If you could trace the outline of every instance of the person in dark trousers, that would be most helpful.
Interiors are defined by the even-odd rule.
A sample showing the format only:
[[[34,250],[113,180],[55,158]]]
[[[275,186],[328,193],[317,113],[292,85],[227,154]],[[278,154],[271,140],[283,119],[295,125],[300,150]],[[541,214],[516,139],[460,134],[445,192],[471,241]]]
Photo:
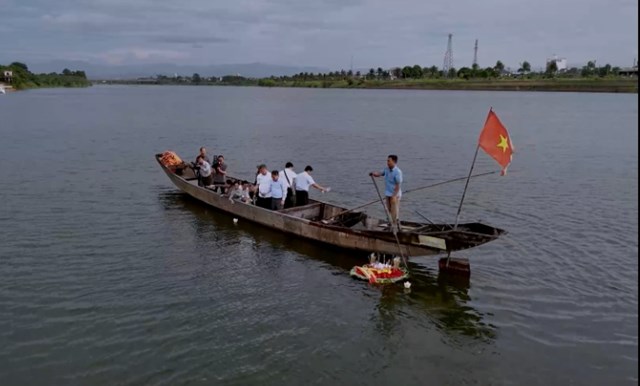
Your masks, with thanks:
[[[224,157],[225,156],[219,155],[215,161],[213,165],[213,183],[215,186],[214,191],[218,192],[218,187],[223,195],[226,191],[225,185],[227,165],[225,162]]]
[[[403,181],[403,173],[397,165],[398,157],[392,154],[387,157],[387,167],[380,172],[376,171],[370,173],[369,175],[375,177],[384,177],[385,185],[385,203],[391,217],[392,225],[398,229],[399,224],[398,220],[399,216],[400,200],[402,195],[401,185]]]
[[[309,199],[309,191],[310,187],[314,187],[324,193],[325,192],[329,191],[329,188],[325,188],[315,182],[311,175],[313,168],[309,165],[307,165],[304,170],[304,172],[297,175],[295,184],[296,192],[296,206],[301,206],[308,205]]]
[[[285,185],[287,190],[286,199],[284,205],[285,210],[287,208],[294,207],[296,198],[294,188],[297,175],[294,170],[294,165],[290,162],[286,162],[285,169],[280,172],[280,178]]]
[[[279,173],[276,169],[270,173],[272,178],[270,185],[271,203],[271,210],[279,210],[283,209],[287,193],[285,185],[279,177]]]
[[[259,171],[256,177],[256,190],[257,196],[256,205],[263,208],[267,209],[271,209],[271,194],[270,190],[271,182],[271,178],[268,170],[266,164],[262,164],[257,167]]]

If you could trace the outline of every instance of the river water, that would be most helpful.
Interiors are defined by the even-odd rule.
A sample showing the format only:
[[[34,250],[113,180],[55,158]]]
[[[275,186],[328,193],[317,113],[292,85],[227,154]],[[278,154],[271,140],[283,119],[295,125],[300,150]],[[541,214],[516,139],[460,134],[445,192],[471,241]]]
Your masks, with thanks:
[[[381,385],[387,384],[562,385],[638,384],[638,95],[559,93],[285,89],[216,87],[95,86],[87,89],[25,91],[0,98],[0,385],[138,385],[142,384]],[[467,174],[479,132],[491,105],[509,130],[517,152],[507,175],[471,180],[461,220],[478,220],[509,230],[508,236],[457,255],[470,258],[472,273],[469,284],[439,276],[435,258],[413,259],[410,293],[399,287],[378,288],[348,277],[350,267],[362,262],[352,254],[293,238],[219,214],[178,192],[155,163],[154,154],[169,149],[190,160],[202,144],[212,153],[225,155],[231,173],[249,179],[260,161],[276,168],[291,160],[299,171],[309,163],[318,182],[333,189],[321,198],[349,207],[375,199],[376,194],[367,173],[384,166],[387,153],[398,153],[406,190]],[[464,183],[455,183],[403,197],[402,217],[420,220],[415,210],[437,222],[453,222]],[[481,151],[475,171],[495,171],[499,166]],[[369,213],[383,215],[376,204]]]

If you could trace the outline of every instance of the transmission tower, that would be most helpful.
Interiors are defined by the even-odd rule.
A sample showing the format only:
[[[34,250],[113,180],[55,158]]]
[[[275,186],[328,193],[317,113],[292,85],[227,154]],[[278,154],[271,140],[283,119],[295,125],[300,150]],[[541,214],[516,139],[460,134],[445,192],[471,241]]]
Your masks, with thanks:
[[[452,34],[448,34],[448,39],[447,50],[444,57],[443,70],[443,72],[445,77],[449,77],[449,72],[453,67],[453,61],[452,40]]]
[[[475,41],[474,52],[473,62],[474,68],[477,64],[477,59],[478,45],[478,41],[477,38]]]

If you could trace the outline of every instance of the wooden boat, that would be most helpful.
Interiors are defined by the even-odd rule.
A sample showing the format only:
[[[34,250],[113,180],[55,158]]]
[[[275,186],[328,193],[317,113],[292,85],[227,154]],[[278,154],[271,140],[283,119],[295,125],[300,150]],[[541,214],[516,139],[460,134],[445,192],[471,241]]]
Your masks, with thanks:
[[[347,249],[391,255],[399,255],[399,247],[387,221],[372,217],[362,212],[352,212],[345,208],[321,201],[310,199],[308,205],[274,211],[239,201],[233,201],[212,190],[198,185],[194,170],[172,152],[156,153],[156,159],[162,169],[177,188],[194,198],[215,208],[243,219],[293,235]],[[432,224],[402,221],[397,235],[404,257],[431,256],[471,248],[495,240],[507,231],[478,222],[459,224],[455,230],[451,224]],[[231,177],[226,178],[237,181]]]

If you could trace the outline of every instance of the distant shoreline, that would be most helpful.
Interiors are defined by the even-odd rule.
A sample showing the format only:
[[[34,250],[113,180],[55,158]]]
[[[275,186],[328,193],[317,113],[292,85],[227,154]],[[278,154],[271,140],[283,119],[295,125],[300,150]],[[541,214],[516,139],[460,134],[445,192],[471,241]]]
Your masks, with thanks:
[[[550,92],[579,92],[602,93],[638,93],[638,78],[614,78],[610,79],[592,78],[581,78],[579,79],[504,79],[482,80],[412,79],[390,80],[374,80],[350,79],[327,82],[322,80],[282,81],[270,79],[253,79],[242,82],[218,82],[214,83],[202,82],[197,84],[189,83],[163,82],[146,79],[142,80],[121,80],[99,81],[93,83],[98,84],[141,85],[179,85],[202,86],[247,86],[270,87],[303,88],[363,89],[395,89],[418,90],[451,90],[474,91],[527,91]]]

